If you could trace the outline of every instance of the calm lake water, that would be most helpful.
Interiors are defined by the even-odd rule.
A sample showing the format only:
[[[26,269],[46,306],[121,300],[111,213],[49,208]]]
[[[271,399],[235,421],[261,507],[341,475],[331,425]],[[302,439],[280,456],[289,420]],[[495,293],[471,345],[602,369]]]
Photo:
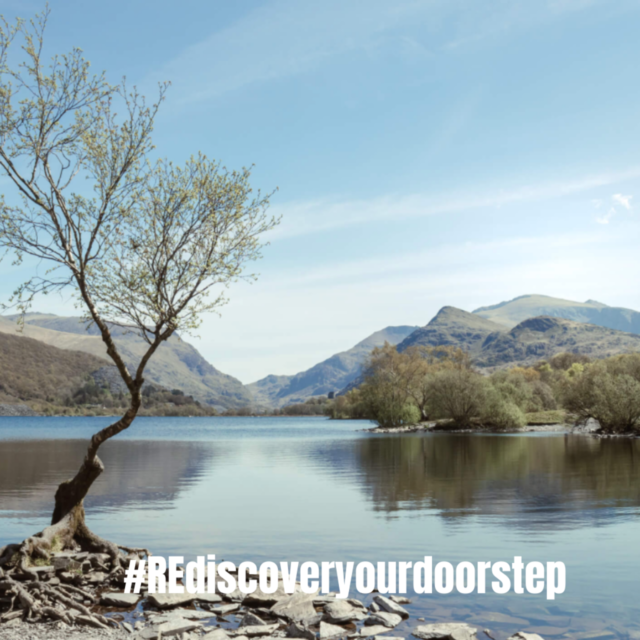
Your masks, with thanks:
[[[497,640],[519,630],[535,631],[547,638],[626,637],[629,630],[640,631],[640,440],[598,440],[583,436],[549,433],[513,435],[375,435],[359,431],[371,424],[357,421],[335,422],[317,418],[138,418],[131,429],[103,447],[101,456],[108,468],[85,501],[90,527],[102,536],[127,545],[149,547],[154,553],[192,556],[209,553],[231,560],[419,561],[425,555],[450,562],[511,560],[518,554],[525,561],[564,561],[567,567],[567,590],[553,602],[541,596],[507,594],[414,596],[410,619],[392,635],[407,635],[420,615],[428,621],[464,620],[492,630]],[[87,437],[110,420],[103,418],[0,418],[0,544],[21,539],[48,525],[56,484],[72,476],[83,457]]]

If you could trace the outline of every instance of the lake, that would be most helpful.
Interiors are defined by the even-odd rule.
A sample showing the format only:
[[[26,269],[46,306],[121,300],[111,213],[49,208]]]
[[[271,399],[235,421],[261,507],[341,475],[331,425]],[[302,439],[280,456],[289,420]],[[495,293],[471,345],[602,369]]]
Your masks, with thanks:
[[[232,561],[420,561],[426,554],[448,562],[514,560],[563,561],[567,567],[567,591],[550,602],[543,595],[487,594],[414,595],[410,619],[392,635],[407,635],[420,615],[428,621],[464,620],[492,630],[497,640],[519,630],[536,631],[546,638],[625,638],[630,630],[640,634],[640,440],[594,438],[561,433],[528,433],[511,435],[425,434],[390,435],[362,432],[372,425],[364,421],[331,421],[321,418],[138,418],[131,428],[100,449],[106,469],[85,502],[88,524],[97,534],[122,544],[150,548],[154,553],[193,556],[210,553]],[[90,434],[109,423],[109,418],[4,418],[0,418],[0,545],[22,539],[48,525],[55,487],[77,471]]]

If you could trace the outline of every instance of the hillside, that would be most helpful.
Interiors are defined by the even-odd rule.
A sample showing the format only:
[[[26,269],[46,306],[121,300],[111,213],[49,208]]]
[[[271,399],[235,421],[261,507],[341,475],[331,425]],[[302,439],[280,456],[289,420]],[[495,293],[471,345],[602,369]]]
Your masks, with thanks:
[[[411,346],[428,346],[453,345],[469,352],[476,366],[490,368],[533,363],[562,352],[578,353],[594,358],[599,358],[632,351],[640,351],[640,336],[600,326],[549,316],[541,316],[524,320],[511,329],[476,314],[469,313],[452,307],[443,307],[426,326],[415,331],[398,345],[398,350],[403,351]]]
[[[170,389],[178,389],[204,403],[225,408],[234,408],[248,405],[251,401],[250,395],[240,381],[217,370],[203,358],[195,348],[177,336],[173,336],[157,350],[147,366],[145,378],[148,382]],[[95,327],[86,328],[85,323],[78,318],[33,313],[26,316],[23,335],[64,350],[82,351],[95,357],[107,358],[104,345]],[[139,337],[114,327],[114,339],[129,369],[135,368],[147,347],[146,343]],[[15,316],[0,317],[0,333],[17,335]]]
[[[359,376],[362,363],[374,347],[382,345],[386,342],[397,344],[417,328],[412,326],[400,326],[386,328],[373,334],[350,349],[335,355],[307,370],[291,376],[268,376],[247,386],[253,395],[255,404],[270,407],[281,407],[285,405],[304,401],[312,396],[324,395],[332,391],[339,391]]]
[[[540,316],[550,316],[563,318],[579,322],[592,324],[630,333],[640,334],[640,312],[629,309],[617,307],[611,307],[593,300],[589,300],[583,303],[540,295],[525,295],[502,303],[477,309],[472,313],[510,328],[529,318]]]
[[[474,356],[475,363],[482,367],[497,367],[517,364],[528,365],[543,359],[547,359],[558,353],[569,352],[588,356],[592,358],[602,358],[617,354],[640,351],[640,336],[603,327],[549,316],[541,316],[525,320],[508,331],[495,332],[488,336],[481,348]]]
[[[447,306],[442,308],[430,322],[424,327],[417,329],[398,344],[398,351],[402,352],[412,346],[431,346],[452,345],[474,354],[480,350],[485,340],[491,333],[504,330],[504,326],[454,307]]]
[[[71,395],[89,379],[91,373],[109,365],[105,360],[84,352],[59,349],[30,338],[0,333],[0,403],[13,404],[36,401],[45,402],[60,402],[66,397]]]

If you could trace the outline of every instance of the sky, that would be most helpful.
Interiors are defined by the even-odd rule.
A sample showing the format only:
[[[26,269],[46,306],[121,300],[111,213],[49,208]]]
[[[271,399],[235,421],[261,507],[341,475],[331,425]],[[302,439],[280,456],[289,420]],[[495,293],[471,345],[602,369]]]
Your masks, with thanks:
[[[389,325],[425,325],[443,305],[470,310],[526,294],[541,294],[640,309],[640,163],[639,0],[262,0],[110,1],[52,0],[46,43],[50,54],[80,46],[96,71],[104,69],[114,82],[122,76],[152,98],[160,81],[172,82],[155,129],[157,152],[181,163],[200,150],[230,168],[254,165],[251,184],[267,193],[277,187],[270,211],[282,217],[259,261],[248,269],[259,274],[257,282],[233,284],[220,315],[206,315],[197,336],[188,338],[214,366],[248,384],[270,374],[295,374]],[[0,2],[0,10],[8,20],[29,16],[45,7],[40,1]],[[5,300],[33,266],[13,267],[4,262],[0,298]],[[50,296],[38,302],[36,309],[64,315],[75,313],[68,299]]]

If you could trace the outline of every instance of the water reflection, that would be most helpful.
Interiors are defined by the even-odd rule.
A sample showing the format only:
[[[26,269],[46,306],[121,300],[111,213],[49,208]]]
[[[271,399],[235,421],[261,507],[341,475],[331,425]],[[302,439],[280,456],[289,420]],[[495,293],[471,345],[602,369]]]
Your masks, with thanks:
[[[362,489],[373,503],[375,510],[391,514],[405,510],[437,509],[445,518],[459,518],[470,514],[501,516],[504,524],[512,525],[523,519],[528,527],[532,526],[531,513],[536,512],[535,526],[545,526],[550,517],[556,525],[573,524],[582,517],[607,518],[606,513],[590,513],[594,510],[607,510],[620,507],[638,507],[640,503],[640,441],[625,439],[597,439],[574,435],[547,437],[474,436],[454,434],[446,435],[368,438],[354,442],[354,455],[361,474]]]
[[[168,507],[174,502],[179,492],[197,481],[223,451],[219,445],[215,448],[206,443],[159,441],[123,441],[113,440],[102,447],[100,455],[107,469],[93,486],[85,504],[94,513],[108,510]],[[79,466],[86,451],[87,442],[83,440],[53,440],[49,441],[6,441],[0,443],[0,517],[14,517],[17,512],[31,516],[51,511],[53,496],[59,483],[73,476]]]

